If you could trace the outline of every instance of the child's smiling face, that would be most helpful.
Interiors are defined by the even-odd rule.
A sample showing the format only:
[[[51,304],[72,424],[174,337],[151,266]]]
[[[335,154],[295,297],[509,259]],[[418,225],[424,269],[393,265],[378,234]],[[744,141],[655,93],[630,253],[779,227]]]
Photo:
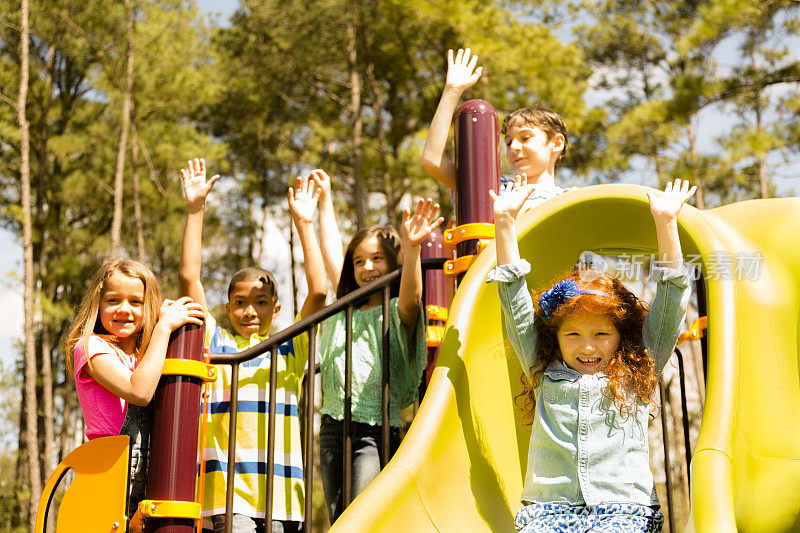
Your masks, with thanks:
[[[106,280],[99,303],[98,317],[104,329],[110,334],[115,336],[120,344],[126,352],[134,348],[136,341],[135,335],[141,330],[143,323],[145,291],[144,284],[140,279],[128,276],[120,272],[115,272]]]
[[[360,242],[355,248],[353,254],[354,279],[360,288],[389,272],[389,262],[385,252],[379,241],[378,235],[373,235]]]
[[[277,304],[272,288],[260,280],[236,282],[229,296],[229,301],[225,306],[232,326],[236,333],[243,337],[248,338],[253,334],[266,335],[274,318],[278,315],[281,304]]]
[[[587,312],[564,317],[557,331],[557,336],[559,347],[564,363],[569,367],[584,375],[595,374],[604,370],[618,349],[620,341],[620,333],[610,318],[602,314]]]

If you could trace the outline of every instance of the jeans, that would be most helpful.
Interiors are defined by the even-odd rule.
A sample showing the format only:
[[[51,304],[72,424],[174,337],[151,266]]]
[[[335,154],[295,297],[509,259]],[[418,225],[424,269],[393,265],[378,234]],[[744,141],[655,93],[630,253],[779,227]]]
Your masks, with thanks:
[[[325,414],[322,419],[320,433],[320,462],[323,486],[331,524],[344,512],[343,492],[344,475],[343,470],[344,423]],[[352,421],[352,467],[351,492],[353,499],[368,486],[381,470],[380,452],[382,439],[382,427]],[[401,442],[399,428],[390,428],[390,457],[395,453]]]
[[[147,406],[139,406],[129,403],[127,407],[126,416],[120,431],[120,435],[128,435],[130,439],[130,490],[128,516],[132,518],[137,511],[139,503],[146,497],[148,461],[150,442],[150,430],[152,426],[152,416],[153,412],[152,403]]]
[[[233,514],[232,533],[264,533],[265,529],[265,520],[251,517],[239,514]],[[294,521],[284,521],[272,520],[272,533],[298,533],[300,522]],[[215,515],[211,517],[214,533],[223,533],[225,530],[225,515]]]
[[[590,531],[609,533],[658,533],[662,530],[664,516],[654,508],[633,504],[603,504],[595,506],[573,505],[552,502],[548,503],[535,503],[524,506],[517,513],[515,519],[515,527],[518,533],[566,533]]]

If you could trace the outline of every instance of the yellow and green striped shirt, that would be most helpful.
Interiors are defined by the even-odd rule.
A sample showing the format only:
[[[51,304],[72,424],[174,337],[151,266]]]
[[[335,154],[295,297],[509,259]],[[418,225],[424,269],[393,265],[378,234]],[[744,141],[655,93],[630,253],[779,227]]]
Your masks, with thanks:
[[[265,520],[267,505],[267,463],[270,353],[268,352],[239,365],[238,408],[236,431],[236,458],[234,482],[233,513]],[[302,335],[279,347],[277,361],[276,416],[272,520],[302,521],[304,516],[304,492],[298,396],[307,359],[307,335]],[[210,385],[207,435],[205,441],[205,485],[203,501],[203,517],[225,514],[225,500],[228,459],[228,448],[231,369],[230,365],[218,365],[218,379]],[[209,314],[206,323],[206,345],[211,353],[234,353],[242,351],[264,340],[267,336],[252,335],[250,340],[222,329]]]

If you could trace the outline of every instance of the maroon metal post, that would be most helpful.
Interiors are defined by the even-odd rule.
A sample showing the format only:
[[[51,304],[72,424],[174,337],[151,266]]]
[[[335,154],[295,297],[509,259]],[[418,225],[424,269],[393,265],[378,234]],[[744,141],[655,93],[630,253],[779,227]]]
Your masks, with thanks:
[[[425,282],[424,301],[426,306],[433,305],[444,308],[449,308],[448,292],[447,288],[448,282],[444,273],[441,269],[429,269],[425,275]],[[443,235],[440,230],[434,229],[421,247],[421,258],[444,258],[452,259],[452,252],[443,246]],[[428,362],[425,373],[425,385],[429,383],[432,371],[435,365],[438,354],[438,346],[428,346]],[[444,322],[429,318],[429,326],[444,326]]]
[[[149,458],[149,475],[147,493],[147,500],[181,501],[194,502],[197,473],[198,440],[201,386],[201,378],[176,375],[166,375],[161,378],[154,397],[154,417]],[[166,357],[202,361],[203,351],[204,326],[188,324],[178,329],[171,335]],[[145,533],[193,533],[195,528],[194,519],[160,518],[148,518],[145,523]]]
[[[457,225],[481,222],[489,223],[493,222],[493,203],[488,193],[489,189],[499,190],[500,179],[499,130],[497,113],[491,104],[482,100],[470,100],[460,107],[455,117],[456,199]],[[457,257],[477,253],[477,240],[472,240],[457,244]]]

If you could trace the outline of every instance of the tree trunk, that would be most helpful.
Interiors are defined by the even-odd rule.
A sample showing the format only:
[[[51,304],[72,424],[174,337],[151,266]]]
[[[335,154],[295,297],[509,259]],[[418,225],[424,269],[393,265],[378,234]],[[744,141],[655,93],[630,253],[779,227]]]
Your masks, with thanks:
[[[33,272],[37,272],[40,286],[47,277],[48,254],[46,226],[47,200],[47,178],[49,174],[47,162],[49,131],[48,116],[52,102],[56,49],[55,42],[48,47],[45,74],[45,82],[44,101],[39,126],[40,143],[38,147],[37,199],[35,207],[35,224],[40,236],[37,243],[32,243],[34,251]],[[39,385],[41,389],[42,408],[37,412],[41,415],[40,426],[42,433],[41,446],[38,452],[43,452],[41,466],[42,484],[55,466],[54,429],[55,410],[53,396],[52,359],[52,326],[44,315],[42,322],[40,355],[41,381]],[[55,299],[56,289],[49,288],[44,293],[51,301]],[[49,518],[48,524],[53,525],[54,515]],[[60,35],[56,40],[60,42]]]
[[[353,201],[355,207],[357,227],[360,228],[364,226],[364,193],[361,172],[363,152],[362,139],[363,119],[361,113],[361,83],[358,68],[358,32],[360,24],[359,17],[359,7],[358,2],[347,2],[351,12],[347,18],[348,57],[351,91],[351,114],[353,122]]]
[[[17,106],[17,117],[20,130],[20,173],[23,222],[24,290],[23,294],[25,349],[24,358],[25,388],[24,395],[26,426],[26,441],[28,452],[28,468],[30,495],[28,514],[29,527],[32,531],[35,525],[36,507],[41,491],[37,436],[36,359],[33,321],[34,313],[34,287],[30,166],[30,137],[26,111],[29,76],[29,7],[28,0],[21,0],[20,21],[21,34],[20,41],[20,85]]]
[[[372,109],[376,121],[375,126],[378,143],[379,158],[381,162],[381,189],[384,193],[386,198],[386,212],[391,224],[396,213],[396,200],[389,167],[390,163],[383,117],[384,96],[379,83],[375,76],[374,69],[374,62],[367,51],[366,77],[372,93]],[[365,25],[363,33],[364,33],[365,50],[371,50],[368,29]]]
[[[655,170],[658,183],[658,188],[661,188],[662,180],[662,172],[660,158],[658,148],[654,147],[652,155]]]
[[[759,151],[756,153],[758,178],[760,190],[760,198],[765,199],[770,197],[768,179],[766,173],[766,154]],[[764,130],[762,118],[762,97],[760,89],[755,89],[754,94],[754,109],[756,117],[756,129],[759,135],[763,134]]]
[[[52,339],[52,326],[45,320],[42,325],[41,338],[41,373],[42,401],[43,405],[41,410],[44,433],[44,452],[42,473],[44,481],[55,468],[55,442],[54,419],[55,421],[53,394],[52,361],[53,344]]]
[[[18,528],[27,521],[28,513],[28,506],[31,499],[28,495],[23,493],[23,488],[27,485],[26,481],[28,476],[27,447],[27,413],[24,407],[25,402],[26,380],[24,372],[23,372],[20,398],[21,402],[18,418],[18,425],[19,429],[16,464],[16,477],[14,485],[14,508],[12,522],[12,527]]]
[[[114,208],[111,231],[111,257],[120,256],[121,229],[122,223],[123,185],[125,162],[131,113],[134,67],[133,16],[132,0],[124,0],[124,4],[126,16],[126,38],[127,42],[126,63],[126,71],[124,87],[122,113],[121,130],[116,162],[114,193]]]
[[[698,154],[696,142],[696,133],[690,117],[687,123],[687,130],[690,147],[690,154],[692,163],[692,167],[694,175],[693,179],[697,188],[696,195],[695,194],[696,207],[701,210],[705,209],[704,204],[704,192],[702,180],[698,171]]]
[[[65,455],[71,451],[71,438],[74,434],[75,430],[75,423],[73,419],[74,415],[72,397],[75,395],[69,386],[70,380],[68,377],[66,382],[67,386],[63,387],[62,400],[63,400],[62,423],[59,435],[59,448],[58,461],[61,461]]]
[[[131,124],[131,146],[132,150],[131,154],[133,198],[134,206],[134,212],[136,231],[137,255],[138,260],[143,263],[145,262],[145,249],[143,231],[143,226],[138,168],[138,133],[134,119]]]
[[[299,313],[297,295],[296,265],[294,241],[294,224],[290,214],[289,227],[289,244],[290,262],[291,286],[294,317]]]

